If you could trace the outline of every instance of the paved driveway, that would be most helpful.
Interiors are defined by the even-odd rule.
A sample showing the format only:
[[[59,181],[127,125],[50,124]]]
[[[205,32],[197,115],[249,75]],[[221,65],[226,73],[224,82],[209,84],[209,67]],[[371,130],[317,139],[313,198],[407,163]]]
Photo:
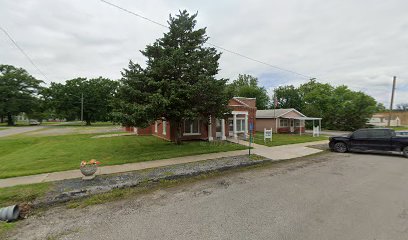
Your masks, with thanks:
[[[12,135],[29,132],[34,131],[45,127],[43,126],[32,126],[28,127],[11,127],[7,129],[0,131],[0,137],[10,136]]]
[[[408,240],[408,159],[398,156],[391,156],[360,154],[344,154],[328,153],[316,156],[284,163],[261,169],[231,174],[195,183],[191,183],[141,196],[112,203],[94,206],[83,209],[69,209],[58,207],[47,211],[38,216],[34,216],[25,221],[18,228],[18,232],[14,237],[18,239],[44,239],[48,237],[58,239],[211,239],[287,239],[318,240],[357,239],[361,240],[383,239]]]
[[[334,136],[344,136],[349,134],[352,132],[346,131],[340,131],[324,130],[320,132],[321,135]],[[306,130],[306,133],[312,134],[314,132],[311,130]]]

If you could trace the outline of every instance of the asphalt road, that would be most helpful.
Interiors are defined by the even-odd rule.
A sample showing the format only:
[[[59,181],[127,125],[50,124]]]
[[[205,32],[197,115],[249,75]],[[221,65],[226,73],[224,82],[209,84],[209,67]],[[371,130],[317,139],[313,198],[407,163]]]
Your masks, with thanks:
[[[11,127],[0,131],[0,137],[4,137],[19,134],[29,132],[44,128],[43,126],[31,126],[29,127]]]
[[[343,154],[329,153],[305,159],[270,167],[231,174],[194,183],[191,183],[112,203],[94,206],[83,209],[69,209],[58,207],[47,211],[39,216],[33,216],[23,223],[14,237],[18,239],[45,239],[49,237],[53,239],[173,239],[289,239],[315,240],[356,239],[362,240],[385,239],[408,239],[408,159],[398,156],[371,155],[365,154]]]

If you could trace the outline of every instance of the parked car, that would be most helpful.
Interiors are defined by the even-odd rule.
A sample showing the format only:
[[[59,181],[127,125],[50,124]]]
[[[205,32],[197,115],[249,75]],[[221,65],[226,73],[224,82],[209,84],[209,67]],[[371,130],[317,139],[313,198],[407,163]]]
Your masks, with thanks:
[[[39,124],[41,123],[36,120],[30,120],[29,123],[29,125],[41,125]]]
[[[406,131],[396,131],[396,135],[399,136],[408,136],[408,130]]]
[[[397,136],[395,131],[391,129],[383,128],[376,128],[374,129],[360,129],[346,136],[342,136],[330,137],[329,140],[330,140],[329,145],[330,149],[334,151],[343,153],[349,151],[386,151],[390,152],[393,151],[402,152],[405,157],[408,157],[408,136]]]

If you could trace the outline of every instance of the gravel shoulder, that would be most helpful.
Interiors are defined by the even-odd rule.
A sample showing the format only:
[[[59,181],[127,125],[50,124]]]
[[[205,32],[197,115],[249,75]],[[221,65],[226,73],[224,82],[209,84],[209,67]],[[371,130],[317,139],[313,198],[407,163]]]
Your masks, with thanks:
[[[330,152],[300,159],[284,161],[245,171],[233,172],[201,181],[181,184],[170,188],[162,188],[149,193],[126,198],[118,201],[83,208],[69,209],[65,206],[54,207],[36,214],[24,221],[18,223],[10,239],[182,239],[346,239],[408,239],[408,174],[408,161],[403,157],[365,154],[338,154]]]

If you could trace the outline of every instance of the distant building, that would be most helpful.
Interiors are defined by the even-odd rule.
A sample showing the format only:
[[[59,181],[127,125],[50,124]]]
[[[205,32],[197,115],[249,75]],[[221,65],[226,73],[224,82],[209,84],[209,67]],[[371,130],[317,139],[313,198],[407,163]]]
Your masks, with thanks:
[[[389,116],[386,114],[374,114],[368,122],[368,124],[376,126],[380,126],[384,127],[388,126],[388,122]],[[394,115],[395,116],[391,116],[390,126],[401,126],[401,121],[399,117]]]
[[[274,133],[301,133],[305,132],[305,121],[312,121],[314,126],[321,126],[321,118],[309,117],[306,116],[302,113],[293,108],[288,109],[263,110],[257,110],[256,117],[256,131],[264,131],[264,129],[272,129]]]

